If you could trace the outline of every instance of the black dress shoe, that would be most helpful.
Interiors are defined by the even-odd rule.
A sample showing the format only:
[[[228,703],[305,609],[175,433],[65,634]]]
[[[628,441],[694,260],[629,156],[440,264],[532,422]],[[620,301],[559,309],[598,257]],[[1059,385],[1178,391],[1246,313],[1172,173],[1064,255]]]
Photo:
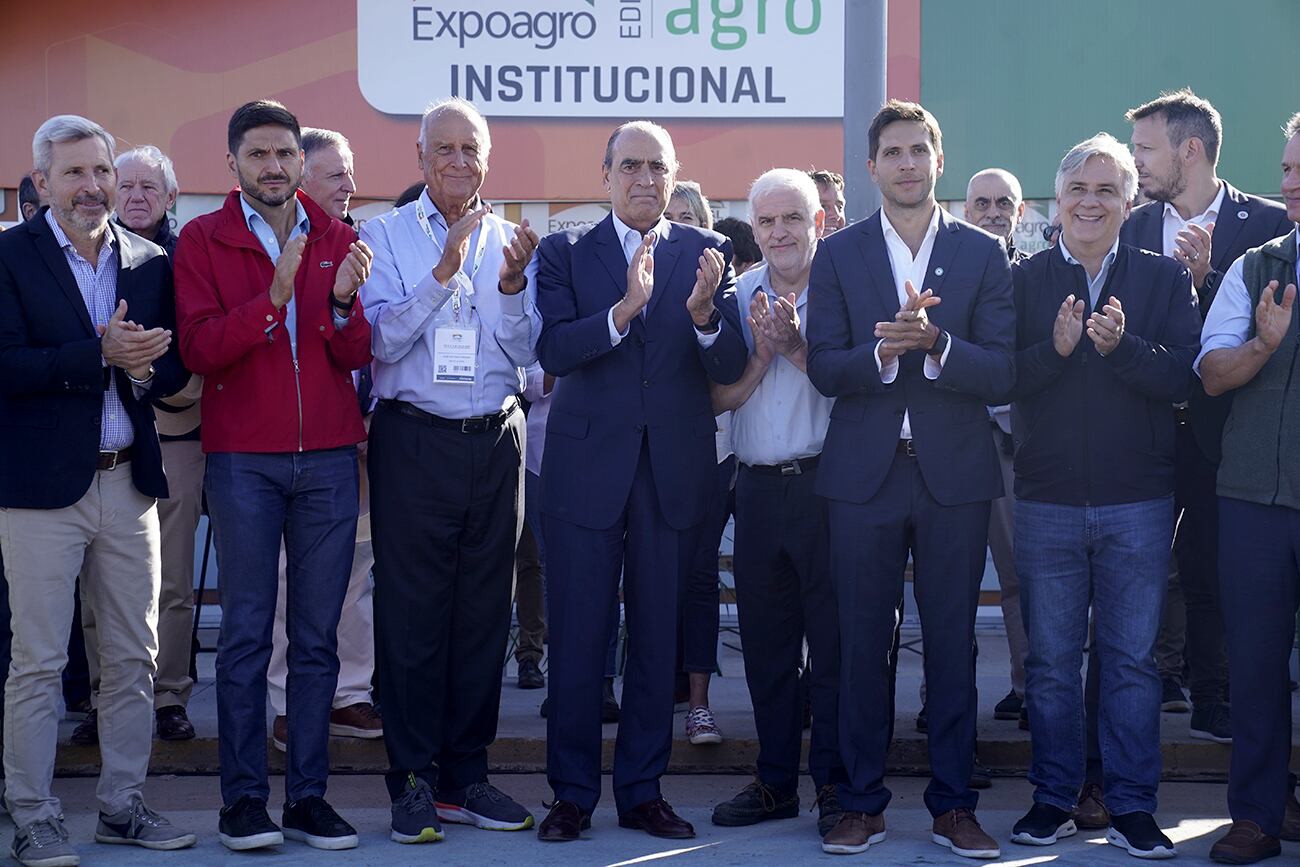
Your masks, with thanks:
[[[544,842],[565,842],[579,839],[581,831],[590,828],[590,813],[584,811],[575,803],[558,799],[552,806],[548,814],[538,826],[538,838]]]
[[[695,837],[695,831],[692,825],[677,815],[664,798],[660,797],[642,804],[625,813],[619,815],[618,823],[620,827],[645,831],[652,836],[668,839],[689,839]]]
[[[529,659],[520,662],[518,666],[517,685],[519,689],[539,689],[545,687],[545,680],[536,661]]]
[[[186,709],[181,706],[177,705],[160,708],[156,711],[157,731],[159,739],[169,741],[177,741],[193,739],[195,735],[195,729],[187,716]]]

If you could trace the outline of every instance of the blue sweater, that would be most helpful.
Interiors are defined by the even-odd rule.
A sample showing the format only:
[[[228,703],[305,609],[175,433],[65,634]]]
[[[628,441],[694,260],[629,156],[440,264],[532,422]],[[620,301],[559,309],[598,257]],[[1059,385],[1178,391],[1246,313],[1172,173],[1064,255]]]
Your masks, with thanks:
[[[1043,251],[1012,267],[1017,323],[1016,387],[1010,398],[1014,403],[1013,424],[1018,446],[1015,462],[1015,495],[1021,499],[1068,505],[1111,505],[1154,499],[1172,494],[1174,486],[1175,403],[1187,400],[1193,375],[1191,365],[1199,349],[1200,318],[1189,272],[1173,259],[1121,244],[1099,296],[1097,311],[1113,296],[1120,300],[1125,316],[1125,332],[1118,347],[1106,357],[1098,352],[1085,329],[1073,353],[1065,359],[1056,352],[1052,338],[1056,315],[1067,294],[1088,300],[1085,268],[1067,263],[1058,247]]]

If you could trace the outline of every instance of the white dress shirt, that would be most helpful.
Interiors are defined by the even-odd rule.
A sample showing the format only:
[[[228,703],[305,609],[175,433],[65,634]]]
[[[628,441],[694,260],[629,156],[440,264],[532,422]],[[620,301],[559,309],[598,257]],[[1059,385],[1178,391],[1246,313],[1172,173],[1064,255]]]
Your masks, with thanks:
[[[1235,261],[1224,276],[1205,319],[1201,336],[1202,347],[1192,367],[1199,377],[1201,364],[1207,354],[1217,349],[1235,348],[1244,344],[1247,340],[1254,322],[1254,310],[1247,287],[1244,282],[1244,255]],[[1300,238],[1298,238],[1296,284],[1300,287]]]
[[[611,210],[614,229],[624,252],[626,262],[630,265],[636,250],[644,242],[644,234],[628,226]],[[650,252],[652,256],[659,243],[669,235],[671,224],[661,216],[658,222],[651,230],[655,235]],[[607,316],[608,328],[612,346],[618,346],[622,339],[627,336],[627,331],[620,333],[615,326],[613,309],[612,305]],[[695,329],[697,341],[702,348],[707,349],[712,346],[720,330],[706,334]],[[639,314],[644,317],[648,312],[649,304]]]
[[[890,222],[883,208],[880,212],[880,218],[900,306],[907,301],[906,284],[909,280],[918,294],[926,290],[924,284],[939,225],[939,207],[936,203],[922,243],[915,256]],[[881,361],[880,348],[883,339],[877,343],[874,354],[882,382],[888,384],[895,382],[899,369],[899,359],[895,357],[886,363]],[[923,373],[927,379],[937,380],[951,348],[951,340],[938,361],[927,354],[923,366]],[[905,410],[899,439],[911,439],[910,414]]]
[[[753,393],[732,415],[731,446],[739,461],[749,465],[773,465],[821,454],[834,399],[824,396],[812,385],[806,373],[778,354],[773,359]],[[754,338],[748,323],[750,304],[756,293],[765,292],[772,307],[777,296],[770,286],[768,267],[764,262],[748,270],[737,279],[736,302],[741,314],[742,334],[751,353],[754,346]],[[807,287],[798,296],[796,306],[800,319],[800,332],[807,334]]]
[[[1176,235],[1192,223],[1203,228],[1216,221],[1226,193],[1226,185],[1220,180],[1218,194],[1207,209],[1202,213],[1184,221],[1172,203],[1166,202],[1163,207],[1163,254],[1172,257],[1177,248]]]

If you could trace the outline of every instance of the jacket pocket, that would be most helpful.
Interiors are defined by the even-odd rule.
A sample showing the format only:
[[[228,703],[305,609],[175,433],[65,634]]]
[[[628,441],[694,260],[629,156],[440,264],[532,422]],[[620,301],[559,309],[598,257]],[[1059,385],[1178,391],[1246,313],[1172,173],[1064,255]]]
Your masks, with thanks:
[[[553,409],[548,416],[546,428],[548,435],[552,433],[576,439],[585,439],[589,430],[589,419],[559,411]]]

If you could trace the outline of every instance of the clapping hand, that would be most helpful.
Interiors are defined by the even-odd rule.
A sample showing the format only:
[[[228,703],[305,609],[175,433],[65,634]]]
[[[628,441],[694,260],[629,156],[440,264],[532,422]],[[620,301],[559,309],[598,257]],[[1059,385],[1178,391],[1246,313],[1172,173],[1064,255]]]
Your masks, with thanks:
[[[524,219],[516,229],[510,244],[503,247],[503,262],[499,275],[499,290],[505,295],[516,295],[526,287],[524,271],[539,242],[538,234],[531,228],[528,220]]]
[[[1276,350],[1289,330],[1292,318],[1292,308],[1298,292],[1295,284],[1288,284],[1285,290],[1280,304],[1275,301],[1275,294],[1279,286],[1278,280],[1268,282],[1255,309],[1256,339],[1269,354]]]
[[[1085,305],[1082,300],[1077,300],[1072,293],[1062,302],[1055,320],[1053,330],[1053,345],[1057,353],[1063,357],[1070,357],[1082,336]]]
[[[153,361],[165,354],[171,342],[172,332],[166,329],[156,328],[147,330],[137,323],[125,319],[128,307],[127,302],[122,298],[106,325],[96,326],[96,331],[101,337],[101,353],[106,362],[124,370],[133,377],[141,380],[147,378]]]
[[[938,336],[939,329],[931,327],[926,310],[942,302],[929,288],[918,294],[910,280],[905,282],[906,299],[892,322],[877,322],[874,335],[882,340],[878,350],[883,363],[914,349],[930,350]]]
[[[1101,311],[1092,313],[1087,322],[1087,332],[1102,356],[1108,355],[1118,346],[1124,334],[1125,324],[1124,313],[1119,299],[1114,296],[1109,296],[1107,304],[1103,306]]]
[[[699,259],[695,284],[687,301],[687,309],[695,325],[699,328],[707,327],[712,319],[715,308],[714,298],[726,266],[725,259],[720,251],[714,248],[705,248]]]

